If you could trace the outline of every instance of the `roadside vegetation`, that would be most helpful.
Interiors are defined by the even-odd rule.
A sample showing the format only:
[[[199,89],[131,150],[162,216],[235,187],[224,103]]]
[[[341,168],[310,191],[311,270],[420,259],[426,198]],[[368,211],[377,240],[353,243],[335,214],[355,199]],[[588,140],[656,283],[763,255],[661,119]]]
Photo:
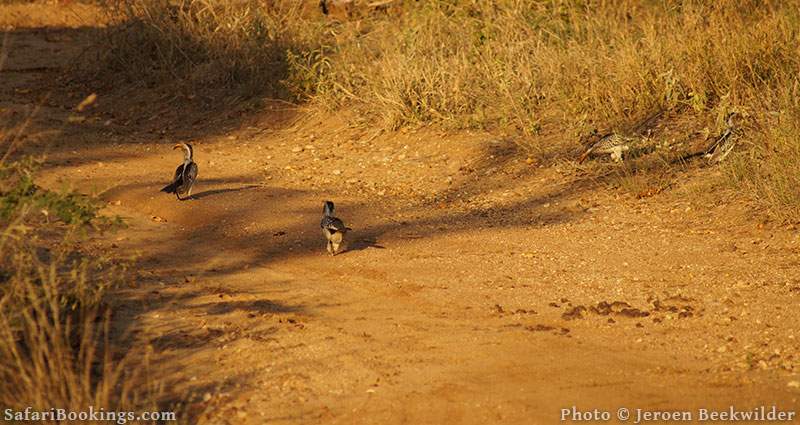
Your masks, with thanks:
[[[15,411],[24,411],[27,407],[39,412],[51,412],[51,408],[84,413],[91,407],[108,411],[133,411],[151,407],[156,388],[154,382],[146,377],[146,357],[126,350],[110,338],[109,329],[112,311],[108,298],[109,291],[128,280],[127,262],[87,250],[85,242],[88,234],[107,230],[119,221],[98,216],[99,206],[95,200],[76,193],[48,191],[36,185],[35,178],[39,161],[28,157],[16,160],[4,160],[0,167],[0,346],[0,405]],[[4,143],[10,143],[12,131],[3,131],[0,136]]]
[[[354,1],[353,6],[337,13],[335,0],[330,15],[322,15],[316,1],[272,0],[268,2],[191,0],[174,3],[158,0],[127,0],[110,9],[116,24],[109,27],[110,43],[100,62],[103,71],[126,74],[129,79],[206,96],[216,92],[253,94],[306,104],[329,111],[345,108],[358,110],[363,124],[390,130],[411,126],[433,125],[451,129],[482,129],[514,138],[530,155],[550,160],[573,160],[580,151],[580,139],[592,130],[647,135],[661,150],[646,161],[627,162],[615,172],[622,188],[642,174],[647,182],[655,170],[658,181],[675,167],[684,167],[686,146],[699,139],[711,139],[724,130],[727,115],[736,113],[736,148],[722,165],[728,182],[761,202],[781,219],[800,221],[800,143],[797,138],[800,54],[800,11],[790,2],[625,1],[621,2],[550,0],[434,0],[379,2]]]

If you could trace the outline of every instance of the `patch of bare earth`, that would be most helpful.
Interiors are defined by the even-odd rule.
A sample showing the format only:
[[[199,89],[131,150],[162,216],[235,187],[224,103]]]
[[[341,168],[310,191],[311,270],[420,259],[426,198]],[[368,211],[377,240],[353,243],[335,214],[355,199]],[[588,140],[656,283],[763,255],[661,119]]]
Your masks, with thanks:
[[[115,333],[153,347],[153,371],[166,383],[166,403],[177,401],[186,421],[202,423],[556,423],[563,407],[615,410],[619,407],[678,410],[708,407],[749,409],[763,405],[796,408],[800,389],[788,385],[800,379],[799,240],[798,231],[760,220],[739,198],[714,195],[715,203],[700,203],[692,191],[714,189],[702,183],[714,174],[713,168],[689,173],[681,186],[640,201],[603,188],[569,163],[545,167],[527,161],[512,143],[486,134],[451,134],[428,130],[387,133],[349,127],[347,114],[321,114],[275,102],[253,111],[233,102],[212,115],[198,98],[145,103],[145,94],[120,95],[119,87],[99,90],[97,107],[75,119],[72,108],[86,93],[58,79],[94,29],[48,28],[10,30],[11,48],[0,85],[0,103],[7,117],[21,117],[41,104],[23,151],[49,154],[43,182],[54,187],[66,185],[101,194],[109,213],[125,216],[130,227],[92,242],[100,247],[139,258],[138,285],[119,291]],[[192,141],[201,173],[194,200],[180,202],[160,191],[181,159],[170,147],[177,141]],[[353,230],[348,252],[328,257],[318,225],[325,199],[335,200],[338,214]]]

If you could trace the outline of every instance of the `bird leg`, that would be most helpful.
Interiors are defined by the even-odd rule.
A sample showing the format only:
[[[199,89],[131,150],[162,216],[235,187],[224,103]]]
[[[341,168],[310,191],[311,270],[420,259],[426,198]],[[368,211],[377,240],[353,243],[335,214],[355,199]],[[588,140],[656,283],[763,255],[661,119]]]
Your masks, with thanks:
[[[330,240],[331,240],[332,251],[333,255],[336,255],[340,250],[342,244],[344,240],[344,236],[343,232],[337,232],[332,235]]]

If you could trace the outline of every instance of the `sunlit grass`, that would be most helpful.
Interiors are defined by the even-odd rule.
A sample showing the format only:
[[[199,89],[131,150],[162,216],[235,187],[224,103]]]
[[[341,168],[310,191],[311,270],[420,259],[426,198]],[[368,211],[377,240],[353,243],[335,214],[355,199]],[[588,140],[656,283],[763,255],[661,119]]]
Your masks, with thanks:
[[[113,30],[106,63],[113,69],[136,70],[135,78],[169,81],[169,86],[202,92],[212,85],[307,103],[325,110],[356,108],[370,125],[388,129],[431,124],[444,127],[481,129],[508,134],[533,153],[566,158],[574,154],[579,136],[594,128],[623,132],[657,111],[666,111],[671,119],[681,119],[687,131],[700,132],[719,123],[731,110],[742,115],[739,150],[746,146],[762,153],[738,157],[751,162],[737,169],[750,175],[731,180],[777,209],[796,204],[798,195],[790,175],[779,176],[788,164],[770,163],[770,177],[755,172],[763,161],[784,161],[796,151],[793,141],[779,142],[773,128],[779,117],[795,113],[788,103],[798,86],[800,11],[790,3],[751,1],[717,3],[698,1],[668,2],[647,1],[465,0],[396,2],[386,10],[372,10],[363,5],[348,16],[324,17],[316,8],[316,1],[224,2],[193,0],[174,6],[154,0],[130,0],[117,10],[120,25]],[[764,154],[782,143],[783,155]],[[537,137],[544,132],[560,134],[560,138]]]

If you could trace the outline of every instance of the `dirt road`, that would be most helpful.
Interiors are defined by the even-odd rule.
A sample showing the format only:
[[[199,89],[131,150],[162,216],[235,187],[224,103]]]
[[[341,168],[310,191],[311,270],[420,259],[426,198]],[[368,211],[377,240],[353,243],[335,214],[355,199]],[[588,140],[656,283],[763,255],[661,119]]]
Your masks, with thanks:
[[[138,257],[137,285],[120,291],[114,332],[129,336],[131,345],[152,345],[152,373],[165,381],[164,401],[184,401],[180,414],[192,423],[558,423],[562,408],[684,410],[771,407],[798,411],[800,368],[800,277],[800,237],[797,230],[763,220],[746,202],[726,194],[703,195],[717,170],[689,171],[678,188],[640,201],[614,191],[569,163],[539,167],[510,142],[480,133],[449,134],[427,129],[387,134],[349,125],[347,114],[321,114],[275,102],[257,110],[235,103],[211,110],[201,99],[174,98],[151,102],[152,93],[102,85],[78,86],[59,78],[91,38],[93,27],[67,20],[54,27],[19,26],[10,30],[11,46],[0,85],[0,107],[14,120],[51,93],[32,123],[24,150],[49,153],[42,182],[51,187],[70,186],[99,194],[108,204],[107,212],[125,217],[129,227],[93,241],[106,250]],[[179,141],[192,141],[201,173],[194,200],[180,202],[159,191],[182,158],[171,146]],[[353,230],[348,252],[328,257],[318,225],[325,199],[335,200],[338,214]],[[88,113],[78,115],[69,109],[90,91],[98,92],[98,105]]]

